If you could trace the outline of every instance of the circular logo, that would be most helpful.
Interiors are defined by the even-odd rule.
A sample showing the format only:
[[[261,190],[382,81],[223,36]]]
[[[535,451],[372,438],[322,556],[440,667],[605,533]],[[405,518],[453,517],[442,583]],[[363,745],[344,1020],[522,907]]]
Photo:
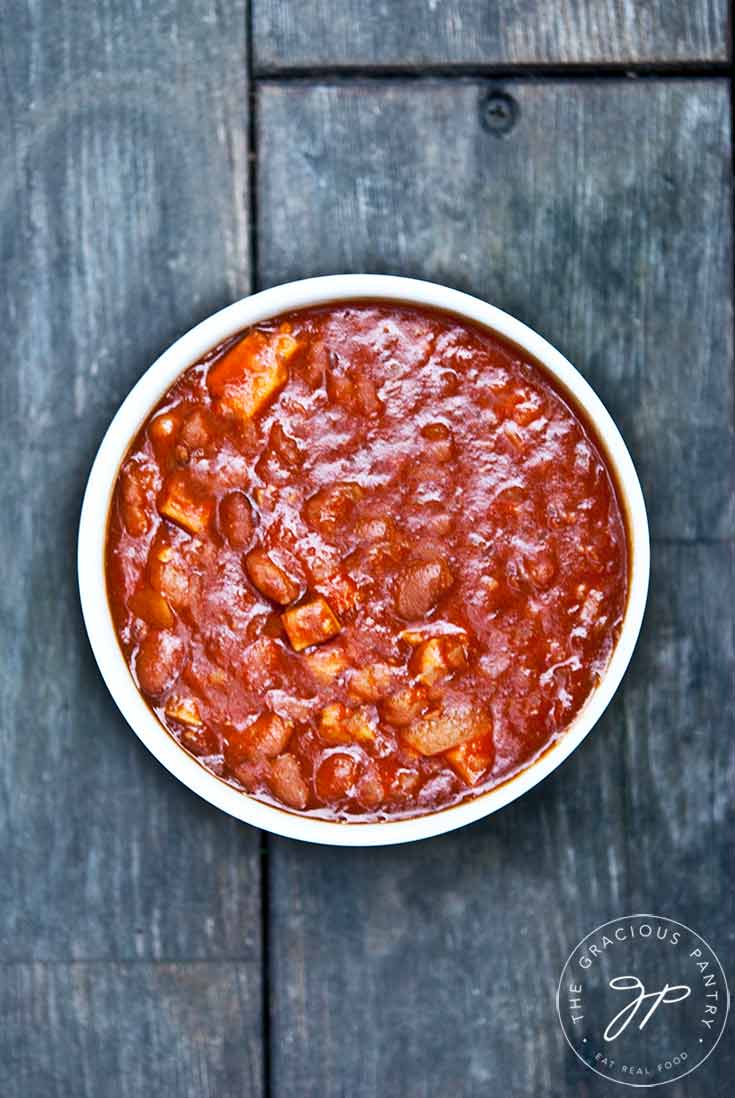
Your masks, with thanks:
[[[650,1087],[672,1082],[691,1072],[709,1057],[722,1035],[729,1009],[729,990],[720,961],[706,941],[685,925],[661,916],[638,914],[612,920],[595,929],[577,945],[564,966],[557,993],[557,1008],[564,1035],[575,1054],[591,1069],[608,1080],[636,1087]]]

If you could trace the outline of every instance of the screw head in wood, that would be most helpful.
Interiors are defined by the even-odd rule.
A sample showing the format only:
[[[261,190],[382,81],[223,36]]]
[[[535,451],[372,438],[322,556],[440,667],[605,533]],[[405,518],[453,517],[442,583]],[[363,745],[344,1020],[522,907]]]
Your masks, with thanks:
[[[519,116],[519,107],[517,101],[505,91],[493,90],[482,96],[479,106],[481,124],[486,131],[496,136],[505,136],[514,128]]]

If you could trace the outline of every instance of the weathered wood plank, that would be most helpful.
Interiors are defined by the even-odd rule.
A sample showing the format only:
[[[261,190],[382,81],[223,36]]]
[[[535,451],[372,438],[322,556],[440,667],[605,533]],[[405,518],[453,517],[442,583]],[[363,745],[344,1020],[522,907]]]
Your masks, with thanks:
[[[255,63],[262,72],[319,66],[392,66],[566,63],[642,63],[725,60],[728,54],[727,0],[694,0],[688,3],[665,0],[557,0],[552,4],[539,0],[401,0],[400,5],[385,2],[366,6],[358,0],[304,0],[296,5],[286,0],[253,0]]]
[[[3,331],[0,532],[2,632],[0,794],[0,960],[260,957],[258,836],[199,802],[163,772],[120,719],[94,666],[82,627],[75,577],[75,538],[82,492],[95,449],[118,402],[159,351],[204,315],[248,290],[245,0],[215,8],[202,0],[166,1],[142,12],[136,4],[90,5],[70,0],[13,7],[3,17],[5,110],[0,115],[0,141],[4,154],[0,208],[4,287],[0,302]]]
[[[260,973],[258,965],[206,963],[159,965],[147,963],[119,964],[106,962],[97,964],[11,965],[3,968],[0,983],[0,1016],[3,1020],[0,1092],[7,1098],[150,1098],[154,1095],[181,1098],[240,1095],[255,1098],[262,1094],[261,1032],[254,1020],[251,1003],[260,995]]]
[[[732,913],[723,866],[733,829],[727,802],[733,649],[730,620],[735,588],[730,544],[655,544],[651,603],[642,641],[620,694],[600,726],[563,769],[522,801],[469,830],[410,848],[349,852],[306,848],[279,840],[271,842],[272,1077],[275,1094],[323,1095],[392,1093],[427,1098],[448,1093],[484,1096],[499,1085],[510,1098],[603,1092],[564,1044],[553,1007],[556,984],[567,953],[584,934],[611,917],[643,908],[683,920],[704,933],[727,962],[733,951]],[[481,84],[431,81],[418,84],[267,85],[259,96],[259,283],[337,270],[384,270],[438,279],[478,293],[522,317],[556,342],[591,380],[619,421],[642,473],[655,533],[666,538],[724,539],[733,533],[729,183],[725,164],[730,142],[725,83],[512,84],[521,120],[504,140],[485,132],[477,121]],[[671,1098],[725,1098],[734,1055],[725,1045],[687,1083],[670,1086]]]
[[[643,644],[624,694],[623,726],[627,795],[627,815],[631,829],[630,883],[637,911],[660,889],[684,922],[699,920],[705,937],[709,929],[724,949],[735,947],[730,864],[735,828],[735,808],[732,791],[735,718],[733,608],[735,604],[735,548],[732,543],[715,546],[654,545],[651,589]]]
[[[621,82],[603,84],[517,83],[508,86],[519,109],[518,123],[506,137],[497,137],[482,127],[479,112],[488,88],[476,82],[366,83],[326,86],[266,84],[260,96],[259,230],[262,285],[310,274],[346,270],[388,271],[416,275],[465,288],[517,315],[558,345],[590,380],[619,423],[640,470],[654,534],[666,537],[727,537],[735,531],[733,482],[731,244],[728,88],[724,81]]]

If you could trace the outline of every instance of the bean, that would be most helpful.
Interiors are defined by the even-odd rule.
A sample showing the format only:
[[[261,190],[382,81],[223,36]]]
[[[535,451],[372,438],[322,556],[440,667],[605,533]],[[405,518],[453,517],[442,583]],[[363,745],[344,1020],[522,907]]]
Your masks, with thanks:
[[[398,576],[394,593],[396,609],[399,615],[405,619],[412,620],[423,617],[434,607],[444,593],[450,589],[454,581],[454,576],[445,561],[441,557],[428,560],[411,562]]]
[[[260,547],[251,551],[246,557],[245,564],[250,580],[260,593],[282,605],[286,605],[297,598],[299,591],[297,583],[269,557],[268,553]]]
[[[357,765],[352,756],[338,752],[327,757],[321,764],[318,769],[315,782],[317,795],[323,801],[328,802],[341,799],[347,796],[355,782],[357,771]]]
[[[305,808],[308,802],[308,787],[303,777],[298,759],[293,754],[282,754],[272,761],[270,774],[267,780],[274,794],[285,803],[294,808],[301,810]]]
[[[185,645],[177,635],[165,631],[153,630],[146,635],[141,643],[136,656],[135,665],[138,681],[143,692],[152,696],[160,696],[176,682],[182,669],[185,656]]]
[[[243,492],[233,491],[224,496],[219,505],[219,523],[221,532],[232,547],[236,549],[244,549],[251,543],[255,528],[255,520],[251,503]]]

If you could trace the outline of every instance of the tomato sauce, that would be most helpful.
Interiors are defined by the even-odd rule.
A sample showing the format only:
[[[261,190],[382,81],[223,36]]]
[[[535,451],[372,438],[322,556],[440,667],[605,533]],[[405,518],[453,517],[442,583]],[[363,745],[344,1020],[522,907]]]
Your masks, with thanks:
[[[604,672],[619,633],[626,604],[628,575],[626,530],[613,481],[595,435],[538,364],[499,336],[453,316],[419,308],[377,302],[339,304],[293,313],[257,327],[220,346],[180,376],[139,431],[120,470],[109,518],[106,560],[109,600],[121,647],[139,689],[171,735],[206,768],[244,792],[293,811],[357,821],[427,813],[484,792],[523,768],[567,729]]]

